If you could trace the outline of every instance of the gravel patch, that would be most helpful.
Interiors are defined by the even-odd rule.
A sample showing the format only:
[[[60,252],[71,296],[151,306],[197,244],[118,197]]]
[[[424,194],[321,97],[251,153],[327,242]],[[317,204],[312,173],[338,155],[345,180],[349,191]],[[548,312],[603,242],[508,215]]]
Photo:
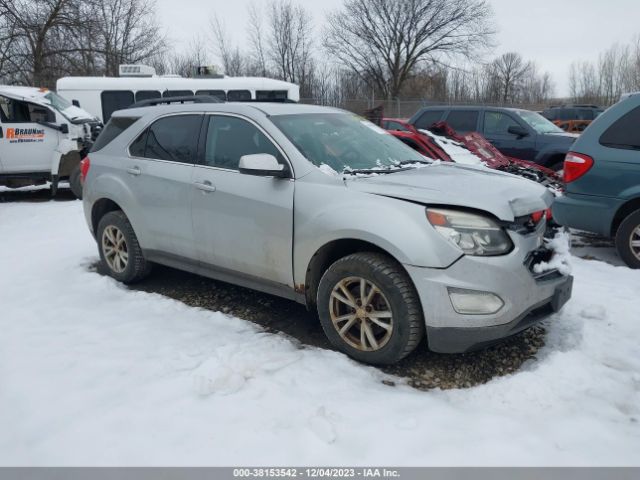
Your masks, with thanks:
[[[316,315],[295,302],[162,266],[156,266],[148,279],[131,287],[132,289],[161,294],[194,307],[223,312],[252,322],[272,333],[283,333],[299,341],[302,347],[307,346],[332,349],[325,337]],[[405,383],[419,390],[468,388],[485,383],[497,377],[511,374],[519,370],[526,361],[535,358],[535,354],[544,344],[545,331],[543,327],[537,326],[485,350],[457,355],[438,354],[428,350],[425,341],[408,357],[396,365],[379,368],[383,372],[396,377],[383,382],[392,387],[396,382]]]

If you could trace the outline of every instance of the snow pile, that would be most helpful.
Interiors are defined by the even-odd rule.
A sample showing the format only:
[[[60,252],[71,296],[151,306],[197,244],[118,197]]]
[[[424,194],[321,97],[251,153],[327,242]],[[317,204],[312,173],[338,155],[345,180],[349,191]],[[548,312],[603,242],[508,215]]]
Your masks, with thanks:
[[[381,382],[389,376],[332,351],[303,347],[283,335],[267,334],[251,323],[220,313],[190,307],[157,294],[133,291],[89,269],[97,257],[96,246],[85,225],[80,202],[50,202],[41,204],[0,204],[0,306],[0,465],[410,465],[637,465],[640,440],[640,334],[638,285],[640,272],[574,258],[575,295],[562,312],[548,319],[547,345],[520,372],[468,390],[419,392],[401,384],[393,388]]]
[[[564,230],[562,230],[556,234],[554,238],[549,240],[545,240],[547,247],[554,252],[550,262],[542,262],[534,266],[534,273],[541,273],[552,270],[556,270],[565,275],[571,274],[571,261],[570,244],[571,240],[570,233]]]

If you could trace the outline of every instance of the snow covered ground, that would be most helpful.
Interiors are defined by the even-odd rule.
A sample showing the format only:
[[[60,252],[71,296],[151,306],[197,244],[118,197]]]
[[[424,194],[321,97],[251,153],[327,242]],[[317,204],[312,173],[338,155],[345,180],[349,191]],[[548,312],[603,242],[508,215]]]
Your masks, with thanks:
[[[546,346],[519,372],[471,389],[421,392],[402,385],[391,387],[380,382],[386,377],[376,369],[360,365],[335,352],[303,347],[285,336],[265,333],[252,324],[226,315],[194,308],[155,294],[132,291],[88,269],[97,259],[96,247],[85,226],[80,201],[0,204],[0,465],[366,465],[640,465],[640,433],[640,273],[598,261],[574,259],[575,295],[562,312],[549,320]]]

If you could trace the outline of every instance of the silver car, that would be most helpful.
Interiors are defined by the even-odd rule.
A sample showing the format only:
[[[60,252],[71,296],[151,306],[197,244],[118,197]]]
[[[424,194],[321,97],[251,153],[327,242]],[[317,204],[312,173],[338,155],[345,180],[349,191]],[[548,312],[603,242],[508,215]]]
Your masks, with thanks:
[[[336,348],[358,360],[373,364],[391,364],[410,354],[425,336],[429,348],[438,352],[463,352],[485,346],[524,330],[563,305],[571,296],[572,278],[552,269],[538,273],[534,267],[554,254],[544,247],[545,216],[553,197],[545,188],[527,180],[484,168],[431,162],[375,125],[349,112],[323,107],[285,104],[196,103],[135,108],[115,113],[83,165],[85,218],[98,243],[101,262],[114,278],[128,284],[146,277],[155,262],[291,299],[316,309],[327,337]]]

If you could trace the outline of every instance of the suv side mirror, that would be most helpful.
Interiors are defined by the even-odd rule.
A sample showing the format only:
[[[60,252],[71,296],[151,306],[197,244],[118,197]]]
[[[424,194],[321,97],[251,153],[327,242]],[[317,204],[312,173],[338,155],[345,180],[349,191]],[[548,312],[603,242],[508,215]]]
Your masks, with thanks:
[[[521,138],[525,137],[529,135],[529,132],[524,128],[520,126],[517,126],[513,125],[508,128],[508,133],[515,135]]]
[[[281,178],[287,178],[289,175],[288,169],[282,164],[278,163],[277,159],[272,154],[253,154],[241,156],[239,163],[239,171],[244,174],[260,176],[271,176]]]
[[[80,107],[80,103],[79,101],[74,99],[73,101],[72,99],[72,105],[79,108]]]
[[[61,123],[59,127],[59,131],[64,134],[68,134],[69,132],[69,128],[68,124],[64,123]]]

